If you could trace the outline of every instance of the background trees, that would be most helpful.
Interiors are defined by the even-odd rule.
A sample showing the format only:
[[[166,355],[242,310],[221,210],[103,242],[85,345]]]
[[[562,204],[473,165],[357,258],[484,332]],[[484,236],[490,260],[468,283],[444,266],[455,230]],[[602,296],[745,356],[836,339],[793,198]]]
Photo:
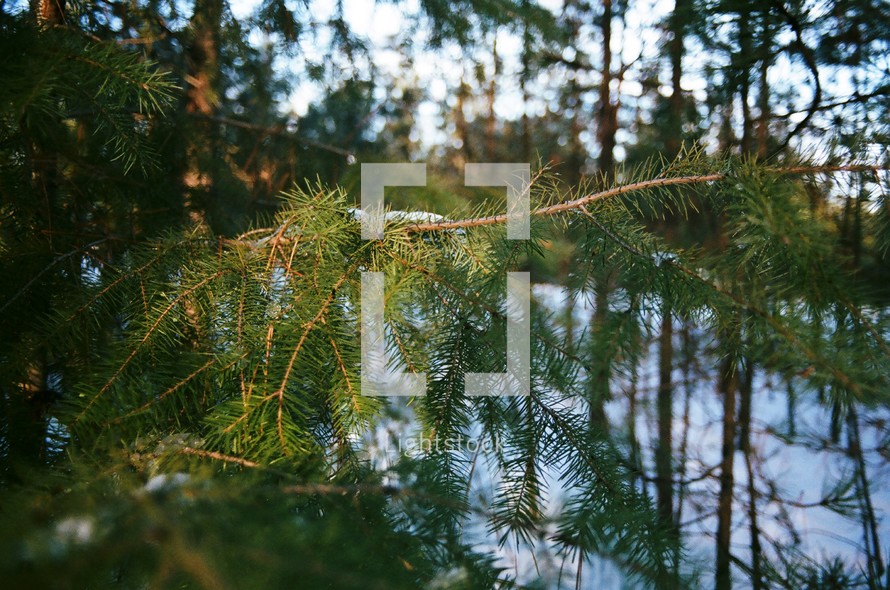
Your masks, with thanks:
[[[0,476],[3,482],[3,576],[17,587],[198,586],[416,587],[593,586],[610,562],[624,585],[779,588],[888,587],[883,483],[887,456],[887,292],[890,207],[887,202],[888,44],[884,3],[681,2],[665,7],[639,3],[423,2],[383,41],[366,27],[356,6],[262,2],[248,8],[204,0],[193,3],[130,2],[2,4],[0,236],[4,282],[0,285]],[[360,161],[429,161],[430,186],[386,193],[392,205],[474,219],[502,209],[502,196],[460,186],[465,162],[536,160],[534,240],[507,243],[502,227],[470,223],[459,231],[394,222],[382,242],[361,241],[354,213]],[[386,272],[391,351],[406,369],[430,373],[429,396],[404,403],[361,395],[356,334],[361,269]],[[503,270],[530,270],[535,287],[532,397],[467,399],[462,378],[467,371],[499,371],[504,363]],[[495,452],[445,449],[430,443],[456,437],[497,443]],[[382,452],[411,437],[428,442],[420,453]],[[834,528],[848,545],[820,542],[819,528]],[[546,206],[582,198],[558,214]],[[310,95],[295,111],[288,99]]]

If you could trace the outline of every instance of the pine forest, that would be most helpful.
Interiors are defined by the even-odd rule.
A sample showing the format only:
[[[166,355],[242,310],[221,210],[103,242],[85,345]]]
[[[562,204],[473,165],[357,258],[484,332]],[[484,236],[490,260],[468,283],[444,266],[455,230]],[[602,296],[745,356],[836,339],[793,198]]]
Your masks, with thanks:
[[[0,0],[0,587],[11,589],[537,589],[890,590],[890,2],[871,0]]]

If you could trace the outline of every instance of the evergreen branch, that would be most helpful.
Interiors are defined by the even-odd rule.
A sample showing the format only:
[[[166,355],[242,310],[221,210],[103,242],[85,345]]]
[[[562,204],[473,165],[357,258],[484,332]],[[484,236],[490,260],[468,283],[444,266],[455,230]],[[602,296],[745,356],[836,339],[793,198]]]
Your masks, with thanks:
[[[271,126],[266,126],[221,116],[210,116],[199,113],[191,113],[192,117],[208,120],[219,124],[257,132],[264,136],[278,135],[285,136],[301,144],[320,149],[339,155],[346,157],[355,156],[352,152],[346,149],[313,140],[308,138],[295,135],[289,132],[285,123]]]
[[[848,375],[842,370],[833,365],[821,355],[805,344],[785,325],[776,317],[764,310],[745,301],[740,297],[706,280],[693,271],[680,265],[670,262],[674,267],[731,300],[737,306],[762,318],[780,334],[792,345],[798,348],[814,365],[826,367],[842,386],[861,399],[862,391],[859,385]]]
[[[338,368],[344,378],[348,392],[352,401],[353,410],[360,413],[360,408],[354,388],[350,379],[341,353],[333,337],[329,332],[328,337],[337,361]]]
[[[117,369],[101,389],[94,395],[83,409],[74,420],[75,424],[80,422],[87,412],[102,395],[110,388],[113,383],[124,371],[152,335],[163,320],[183,299],[212,281],[218,278],[228,271],[222,270],[207,277],[181,293],[166,307],[153,324],[146,332],[143,337],[130,353],[126,359]]]
[[[67,317],[61,324],[68,324],[114,288],[131,277],[139,275],[149,267],[163,258],[169,253],[171,249],[182,244],[180,243],[172,244],[167,248],[162,249],[156,256],[152,257],[149,261],[137,268],[123,274],[107,285],[94,295],[85,303]],[[144,302],[145,300],[145,294],[144,285],[140,284]],[[0,311],[6,307],[7,303]],[[93,245],[89,244],[86,247]],[[43,272],[49,269],[47,268]]]
[[[546,216],[578,209],[590,203],[616,196],[646,189],[677,185],[706,183],[725,179],[725,174],[717,174],[655,179],[619,186],[573,200],[540,208],[530,213],[534,216]],[[410,225],[406,229],[413,232],[459,229],[504,223],[508,220],[507,213],[490,216],[452,221],[444,221]]]
[[[359,265],[357,260],[338,280],[332,287],[329,294],[313,318],[305,324],[303,332],[290,358],[281,383],[278,389],[273,395],[278,397],[277,422],[277,427],[279,439],[282,445],[282,449],[286,451],[286,444],[284,436],[283,416],[284,392],[293,370],[297,358],[311,331],[319,321],[323,321],[324,316],[328,308],[335,298],[339,289],[348,279]]]
[[[405,487],[381,484],[352,484],[348,485],[338,484],[304,483],[285,486],[281,489],[285,493],[305,495],[344,495],[358,493],[372,493],[395,498],[404,498],[409,497],[429,502],[436,505],[460,511],[467,508],[460,502],[444,496],[432,494]],[[484,516],[488,516],[488,512],[480,508],[470,510]]]
[[[288,218],[279,228],[272,237],[270,243],[271,245],[266,267],[266,273],[270,270],[276,257],[276,252],[282,239],[284,232],[286,231],[292,220]],[[290,264],[285,267],[290,271]]]
[[[556,410],[548,405],[532,392],[529,397],[550,419],[554,426],[558,426],[561,432],[569,443],[573,446],[580,457],[599,483],[612,495],[624,499],[622,492],[610,478],[608,474],[601,468],[597,458],[593,455],[589,441],[584,439],[568,421]]]
[[[163,75],[150,76],[148,83],[128,74],[124,71],[111,67],[107,64],[86,56],[73,56],[71,59],[78,61],[94,68],[97,70],[105,72],[110,76],[118,78],[128,84],[145,92],[156,108],[160,111],[160,104],[154,97],[152,93],[157,92],[162,96],[167,96],[167,91],[163,86],[153,87],[150,83],[155,77],[160,81]],[[145,112],[141,109],[140,112]]]
[[[420,273],[430,285],[440,284],[460,299],[484,311],[490,315],[502,319],[507,319],[504,313],[475,296],[460,289],[445,277],[419,264],[414,263],[400,256],[394,251],[388,249],[387,251],[390,256],[406,268]],[[543,335],[536,332],[531,335],[539,341],[555,350],[568,359],[580,364],[585,361],[578,356],[557,343]],[[447,300],[437,293],[437,297],[445,307],[449,307]],[[483,262],[474,256],[474,261],[481,267]],[[402,348],[397,334],[395,334],[397,344]],[[406,362],[410,364],[410,360],[406,358]]]
[[[200,374],[212,366],[216,361],[216,359],[211,359],[187,376],[170,387],[158,396],[141,406],[127,413],[112,420],[112,423],[118,423],[126,419],[143,412],[155,404],[161,401],[184,386]],[[225,367],[220,368],[220,372],[231,366],[236,362],[244,358],[246,353]]]
[[[861,388],[852,378],[839,368],[835,367],[810,347],[806,346],[793,332],[773,315],[766,311],[746,301],[739,296],[707,280],[691,269],[675,260],[664,259],[663,263],[668,264],[703,285],[722,296],[727,298],[739,308],[747,311],[765,320],[791,344],[803,352],[808,359],[815,364],[827,367],[838,382],[858,397],[862,395]],[[627,243],[606,228],[584,207],[579,210],[621,247],[633,254],[647,259],[645,254]]]
[[[531,212],[531,216],[549,216],[559,213],[577,210],[591,203],[622,195],[649,189],[683,185],[704,184],[726,180],[729,175],[725,173],[713,173],[712,174],[650,179],[614,187],[576,199],[557,204],[539,208]],[[508,218],[507,213],[489,216],[450,221],[431,222],[411,225],[406,227],[406,231],[417,232],[450,230],[506,223]],[[804,166],[770,169],[771,172],[779,174],[812,174],[838,172],[862,172],[883,170],[887,169],[877,165],[825,165],[823,166]]]
[[[852,314],[854,318],[862,324],[871,335],[880,348],[886,356],[890,357],[890,348],[874,327],[872,323],[867,320],[862,311],[845,298],[842,298],[842,302],[845,308]]]
[[[33,284],[49,271],[57,264],[65,260],[78,253],[87,253],[87,249],[103,243],[109,239],[107,237],[88,244],[83,247],[78,247],[64,254],[57,257],[30,280],[0,307],[0,314],[4,311],[29,289]]]
[[[286,494],[309,495],[344,495],[358,493],[372,493],[395,498],[402,497],[411,497],[456,510],[463,511],[466,507],[461,503],[451,498],[417,490],[411,488],[392,485],[364,483],[350,484],[298,483],[284,486],[280,490]],[[186,446],[178,449],[179,454],[189,455],[212,459],[223,462],[261,470],[288,478],[295,478],[294,474],[243,458],[214,451],[209,451]],[[488,512],[481,508],[470,508],[474,512],[485,517],[490,516]]]
[[[886,84],[871,92],[863,93],[855,91],[848,98],[825,104],[819,104],[814,110],[811,105],[807,109],[791,111],[780,114],[772,114],[770,118],[777,119],[788,119],[796,115],[808,112],[812,110],[819,112],[847,106],[855,104],[865,103],[875,98],[890,96],[890,84]]]
[[[251,468],[259,468],[263,466],[261,464],[246,459],[225,454],[213,451],[209,451],[188,447],[179,448],[179,453],[184,454],[197,456],[206,458],[210,458],[228,463],[232,463]]]
[[[419,372],[414,362],[411,360],[409,352],[405,346],[395,326],[391,326],[393,337],[405,363],[409,373],[415,374]]]

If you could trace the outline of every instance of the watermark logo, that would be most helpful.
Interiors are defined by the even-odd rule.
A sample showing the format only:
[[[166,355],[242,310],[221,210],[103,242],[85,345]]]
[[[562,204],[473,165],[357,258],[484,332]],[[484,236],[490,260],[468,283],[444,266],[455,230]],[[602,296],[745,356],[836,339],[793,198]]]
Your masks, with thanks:
[[[361,283],[361,384],[364,395],[393,397],[426,395],[426,373],[405,373],[395,370],[387,357],[384,315],[385,286],[383,272],[362,271]],[[468,373],[465,379],[465,393],[469,396],[521,396],[530,394],[530,281],[528,272],[506,272],[507,298],[506,305],[507,327],[507,369],[505,373]],[[507,190],[507,238],[511,240],[528,240],[530,232],[530,165],[526,163],[472,163],[465,167],[465,186],[482,187],[506,186]],[[426,186],[426,163],[384,163],[361,165],[361,234],[363,240],[380,240],[384,234],[384,190],[386,186]]]

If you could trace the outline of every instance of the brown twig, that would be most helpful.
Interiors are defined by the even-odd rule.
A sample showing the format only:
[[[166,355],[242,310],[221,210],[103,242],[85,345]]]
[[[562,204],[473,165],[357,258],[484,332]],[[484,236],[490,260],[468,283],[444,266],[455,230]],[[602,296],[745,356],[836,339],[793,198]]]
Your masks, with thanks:
[[[182,454],[192,455],[206,458],[210,458],[221,461],[240,465],[245,467],[256,468],[262,467],[260,464],[243,458],[227,455],[213,451],[208,451],[197,449],[190,447],[183,447],[178,451]]]
[[[712,173],[712,174],[652,179],[614,187],[565,202],[539,208],[531,212],[531,216],[547,216],[580,209],[594,202],[642,190],[671,186],[701,184],[725,180],[728,176],[723,173]],[[506,214],[458,220],[423,223],[407,226],[407,230],[413,232],[450,230],[504,223],[508,220]],[[861,172],[883,170],[879,165],[841,165],[839,166],[803,166],[773,169],[772,172],[780,174],[812,174],[838,172]]]

